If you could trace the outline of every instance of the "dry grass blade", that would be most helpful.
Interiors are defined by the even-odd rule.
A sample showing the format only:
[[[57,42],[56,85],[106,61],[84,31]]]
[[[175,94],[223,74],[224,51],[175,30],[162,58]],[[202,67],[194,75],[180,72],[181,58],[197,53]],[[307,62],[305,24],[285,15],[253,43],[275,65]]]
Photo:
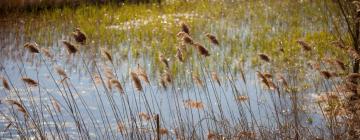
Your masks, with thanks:
[[[26,48],[32,53],[40,53],[40,51],[36,44],[27,43],[23,46]]]
[[[122,94],[124,94],[125,93],[123,88],[121,84],[118,80],[114,79],[111,79],[110,81],[113,86]]]
[[[303,50],[307,51],[311,51],[312,49],[310,45],[304,41],[302,40],[297,40],[299,41],[295,41],[302,46]]]
[[[25,107],[19,102],[15,100],[7,100],[7,102],[11,105],[15,105],[17,107],[18,111],[23,113],[26,118],[28,116],[28,112],[27,112]]]
[[[159,60],[167,67],[165,68],[169,68],[169,63],[168,59],[166,59],[164,55],[161,53],[159,55]]]
[[[210,54],[208,50],[202,45],[198,43],[196,43],[195,42],[194,47],[196,47],[198,51],[201,55],[206,57],[209,56],[210,56]]]
[[[146,72],[138,63],[138,66],[136,72],[140,79],[142,79],[144,81],[148,84],[150,84],[150,82]]]
[[[65,41],[62,41],[68,51],[69,54],[76,54],[74,53],[78,52],[78,48],[76,46],[69,42],[64,40]]]
[[[183,22],[180,23],[180,25],[183,33],[184,32],[188,34],[190,34],[190,30],[188,26],[188,25]]]
[[[134,72],[130,72],[130,75],[135,87],[138,91],[143,91],[143,90],[140,79],[139,79],[138,75]]]
[[[111,52],[109,52],[105,49],[102,50],[104,56],[112,63],[113,63],[113,59],[111,54],[109,53]]]
[[[6,90],[11,90],[10,86],[8,82],[5,78],[1,77],[3,86]]]
[[[269,56],[263,53],[259,53],[258,56],[259,56],[261,60],[268,62],[272,61],[271,60]]]
[[[220,45],[219,41],[217,39],[214,35],[207,33],[206,36],[211,42],[212,43],[216,45]]]
[[[76,41],[77,42],[83,44],[87,43],[86,42],[86,37],[85,33],[83,33],[78,27],[77,29],[76,27],[75,32],[72,33],[73,36]]]
[[[22,80],[27,84],[31,86],[38,86],[38,82],[37,82],[34,80],[30,78],[26,77],[22,78]]]
[[[61,113],[61,108],[59,102],[53,98],[51,98],[51,102],[53,106],[57,112]]]
[[[217,82],[220,87],[221,85],[221,83],[217,73],[216,72],[212,72],[212,79]]]

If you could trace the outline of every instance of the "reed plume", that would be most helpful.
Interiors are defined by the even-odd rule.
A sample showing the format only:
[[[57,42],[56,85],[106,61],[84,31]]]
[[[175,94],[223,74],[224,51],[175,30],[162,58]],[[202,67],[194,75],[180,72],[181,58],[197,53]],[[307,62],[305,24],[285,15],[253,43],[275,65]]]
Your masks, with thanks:
[[[141,79],[147,83],[148,84],[150,84],[150,82],[146,72],[142,67],[138,64],[136,71],[136,72],[140,79]]]
[[[188,35],[188,34],[182,31],[178,32],[176,36],[177,36],[177,37],[182,39],[182,37],[186,36],[184,35]]]
[[[184,59],[183,54],[180,48],[177,48],[177,52],[175,56],[180,62],[184,62]]]
[[[38,86],[38,82],[36,82],[36,81],[32,79],[27,77],[23,77],[22,80],[23,81],[30,86]]]
[[[69,54],[76,54],[74,53],[78,52],[78,48],[74,45],[71,43],[67,41],[64,40],[62,41],[66,48]]]
[[[198,75],[194,73],[192,77],[196,84],[199,86],[203,87],[204,86],[202,81]]]
[[[198,51],[201,55],[206,57],[209,56],[210,56],[210,54],[208,50],[202,45],[198,43],[194,43],[194,45],[193,43],[194,47],[196,47]]]
[[[263,53],[259,53],[258,55],[260,58],[262,60],[266,62],[270,62],[271,60],[269,56]]]
[[[185,107],[195,109],[203,109],[205,107],[203,103],[200,101],[189,100],[191,99],[187,100],[184,101]]]
[[[11,90],[10,86],[8,82],[4,77],[0,77],[2,80],[3,87],[7,90],[11,91],[9,90]]]
[[[184,32],[190,35],[190,30],[188,26],[188,25],[183,22],[180,23],[180,24],[182,31],[183,32]]]
[[[241,96],[237,96],[236,99],[237,101],[242,102],[248,100],[249,97],[247,96],[239,95]]]
[[[101,79],[100,75],[96,74],[94,74],[93,78],[96,85],[99,85],[101,83]]]
[[[333,76],[329,71],[320,71],[320,73],[324,78],[329,79]]]
[[[130,74],[132,80],[136,89],[139,91],[143,91],[142,84],[141,86],[141,82],[137,74],[136,73],[131,71]]]
[[[110,82],[119,92],[119,93],[124,94],[125,93],[123,88],[121,84],[118,80],[114,79],[111,79]]]
[[[169,134],[168,129],[164,128],[160,128],[160,132],[159,130],[160,135],[168,135]]]
[[[53,98],[51,98],[51,102],[53,106],[57,112],[61,113],[61,109],[60,105],[57,100],[56,100]]]
[[[151,120],[150,114],[149,116],[148,114],[144,112],[140,112],[139,115],[140,119],[147,121]]]
[[[288,83],[285,78],[281,75],[277,76],[279,77],[278,80],[278,81],[282,83],[282,85],[286,88],[284,89],[288,89],[289,88]]]
[[[302,46],[303,50],[307,51],[311,51],[312,49],[310,45],[304,41],[302,40],[297,40],[296,42]]]
[[[169,68],[169,60],[165,58],[165,56],[161,53],[160,52],[159,57],[160,62],[161,62],[167,67],[165,68]]]
[[[221,83],[217,73],[216,72],[212,72],[212,79],[217,82],[218,85],[221,86]]]
[[[160,80],[159,84],[166,90],[167,89],[167,85],[165,79],[164,78],[160,78]]]
[[[183,34],[182,39],[185,44],[193,45],[194,43],[193,39],[188,35],[187,34]]]
[[[41,48],[41,50],[45,56],[51,59],[55,58],[54,57],[54,56],[50,51],[49,49],[45,48]]]
[[[220,45],[220,44],[216,37],[213,35],[209,33],[204,34],[206,35],[206,36],[211,42],[212,43],[216,45]]]
[[[55,69],[58,74],[63,77],[63,78],[68,77],[64,69],[63,69],[59,66],[55,66]]]
[[[36,43],[33,44],[29,43],[25,43],[24,48],[26,48],[32,53],[40,53],[39,49]]]
[[[24,117],[28,117],[29,114],[28,113],[26,110],[26,108],[19,102],[18,101],[9,99],[9,100],[6,101],[11,105],[13,105],[17,107],[18,111],[23,113]]]
[[[113,59],[111,54],[110,53],[110,52],[105,49],[102,49],[103,55],[104,57],[108,59],[111,63],[113,63]]]
[[[346,66],[343,62],[339,60],[335,60],[335,63],[337,67],[344,71],[346,71]]]
[[[77,42],[81,44],[85,44],[86,42],[86,37],[85,33],[84,33],[78,28],[76,28],[74,32],[72,34],[74,38],[76,41]]]

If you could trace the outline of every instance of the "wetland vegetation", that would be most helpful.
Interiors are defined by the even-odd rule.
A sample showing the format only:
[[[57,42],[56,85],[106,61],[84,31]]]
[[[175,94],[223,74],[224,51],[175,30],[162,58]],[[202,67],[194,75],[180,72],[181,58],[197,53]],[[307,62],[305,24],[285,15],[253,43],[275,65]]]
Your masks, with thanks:
[[[161,1],[131,2],[79,3],[75,6],[54,7],[7,9],[1,14],[0,23],[0,139],[7,139],[320,139],[358,139],[360,135],[360,107],[358,63],[360,59],[358,44],[359,38],[359,2],[350,0],[326,0],[322,1],[304,0],[260,0],[256,1],[240,0],[236,1],[218,0],[174,1]]]

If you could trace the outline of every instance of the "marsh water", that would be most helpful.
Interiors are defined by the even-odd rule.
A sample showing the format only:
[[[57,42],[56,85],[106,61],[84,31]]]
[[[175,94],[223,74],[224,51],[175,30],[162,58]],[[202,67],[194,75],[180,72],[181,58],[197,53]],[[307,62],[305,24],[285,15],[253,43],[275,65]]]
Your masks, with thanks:
[[[16,127],[9,127],[9,120],[31,127],[14,107],[4,103],[8,99],[20,100],[27,108],[30,116],[38,117],[46,137],[60,139],[77,139],[86,137],[92,139],[118,139],[131,138],[140,139],[137,135],[125,135],[117,129],[120,121],[129,128],[135,126],[141,128],[141,139],[149,139],[153,137],[154,124],[151,120],[145,120],[137,114],[144,112],[150,116],[159,114],[161,126],[169,131],[163,139],[175,139],[175,130],[181,128],[190,135],[197,131],[197,138],[205,139],[208,132],[220,129],[219,125],[257,131],[261,128],[276,129],[277,122],[292,122],[294,117],[292,96],[279,87],[279,91],[268,89],[260,81],[257,72],[272,73],[274,81],[279,74],[293,80],[288,83],[297,87],[299,110],[298,121],[315,133],[324,134],[316,131],[324,126],[324,121],[313,96],[329,89],[311,87],[308,83],[324,84],[317,77],[320,75],[304,65],[310,60],[322,58],[326,51],[324,43],[331,40],[331,21],[317,14],[322,12],[324,3],[307,1],[277,3],[277,1],[267,2],[232,2],[228,1],[221,3],[203,2],[169,2],[160,7],[153,4],[126,4],[119,6],[108,5],[98,6],[81,6],[76,9],[68,8],[45,10],[33,13],[11,13],[1,19],[0,47],[0,59],[1,75],[11,84],[11,90],[0,87],[1,104],[0,131],[0,139],[17,139],[21,138]],[[190,28],[192,38],[203,44],[212,54],[208,57],[202,57],[191,47],[187,47],[186,62],[179,62],[175,56],[177,48],[181,43],[175,35],[181,30],[180,21],[186,22]],[[61,40],[75,42],[71,34],[77,26],[88,35],[86,45],[77,44],[80,51],[75,54],[69,54]],[[150,83],[142,82],[143,92],[137,91],[129,73],[139,66],[143,67],[150,79]],[[295,41],[300,38],[320,42],[316,44],[317,52],[311,55],[303,53]],[[122,94],[114,88],[107,88],[105,72],[110,70],[122,85],[126,94]],[[42,53],[33,54],[23,47],[26,42],[37,43],[39,47],[48,49],[53,56],[48,57]],[[165,70],[171,73],[172,83],[164,87],[158,83]],[[205,107],[198,109],[189,108],[183,103],[189,100],[202,101]],[[206,38],[205,33],[212,33],[221,41],[219,46],[214,45]],[[39,82],[38,86],[29,86],[20,79],[24,77],[29,77]],[[101,48],[106,48],[112,55],[113,63],[109,62],[101,53]],[[160,53],[164,54],[171,66],[167,69],[158,59]],[[272,62],[265,62],[259,59],[257,53],[266,53],[272,58]],[[26,130],[22,135],[26,137],[36,137],[35,129]],[[55,66],[64,69],[67,75],[65,79],[56,73]],[[213,71],[219,75],[221,85],[211,78]],[[57,111],[51,103],[55,100],[60,104],[61,112]],[[52,133],[66,133],[63,137],[52,136]],[[79,130],[75,120],[81,120],[82,129]],[[239,96],[249,97],[243,101],[237,100]],[[96,74],[101,78],[100,82],[95,79]],[[201,84],[194,76],[200,77]],[[127,134],[133,133],[128,129]],[[297,60],[284,60],[293,58]],[[285,52],[280,52],[281,47]],[[278,86],[281,82],[275,82]]]

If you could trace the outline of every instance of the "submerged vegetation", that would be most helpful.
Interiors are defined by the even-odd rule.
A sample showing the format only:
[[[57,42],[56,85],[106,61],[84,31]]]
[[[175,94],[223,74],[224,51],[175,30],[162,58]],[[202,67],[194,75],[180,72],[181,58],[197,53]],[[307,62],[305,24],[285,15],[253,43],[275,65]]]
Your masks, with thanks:
[[[160,4],[154,3],[124,3],[120,4],[108,3],[100,5],[82,4],[74,7],[49,8],[31,12],[13,11],[0,19],[0,40],[2,45],[0,59],[1,93],[0,116],[0,138],[42,139],[233,139],[355,139],[360,137],[359,119],[360,99],[357,91],[360,76],[355,69],[360,57],[358,48],[354,41],[358,43],[358,18],[351,18],[351,8],[356,11],[357,2],[343,1],[272,0],[268,1],[165,1]]]

